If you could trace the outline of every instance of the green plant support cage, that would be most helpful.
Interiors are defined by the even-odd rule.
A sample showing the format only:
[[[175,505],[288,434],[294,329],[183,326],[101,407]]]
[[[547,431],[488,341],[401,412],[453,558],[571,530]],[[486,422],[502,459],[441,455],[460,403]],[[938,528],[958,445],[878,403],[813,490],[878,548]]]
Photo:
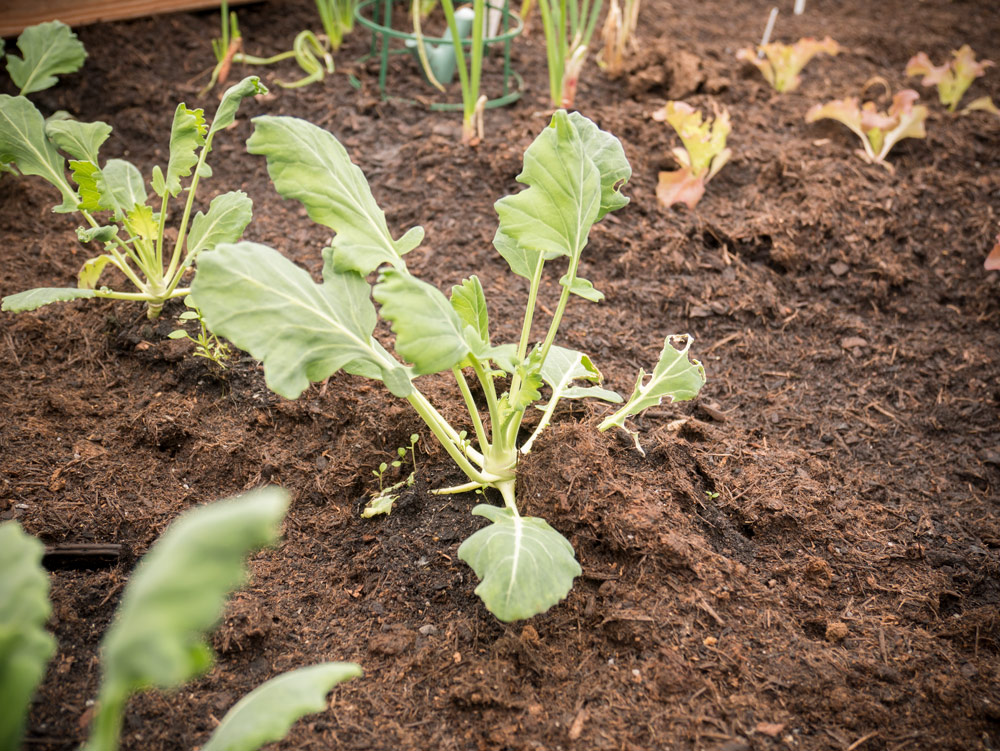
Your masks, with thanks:
[[[358,23],[372,32],[370,52],[361,61],[379,58],[379,89],[383,99],[394,98],[386,91],[390,55],[410,54],[405,45],[407,41],[416,42],[417,35],[392,28],[392,17],[394,0],[361,0],[355,11],[355,17]],[[509,0],[504,0],[502,5],[485,3],[486,9],[501,12],[500,31],[496,36],[485,36],[482,43],[489,48],[498,43],[503,45],[503,63],[502,88],[500,96],[486,101],[485,108],[494,108],[507,105],[519,99],[523,89],[523,78],[511,68],[511,41],[523,31],[523,23],[519,16],[509,8]],[[428,106],[436,111],[453,111],[462,109],[462,103],[433,102]],[[423,44],[428,45],[453,45],[451,37],[431,37],[423,34]],[[462,39],[464,47],[471,47],[471,39]]]

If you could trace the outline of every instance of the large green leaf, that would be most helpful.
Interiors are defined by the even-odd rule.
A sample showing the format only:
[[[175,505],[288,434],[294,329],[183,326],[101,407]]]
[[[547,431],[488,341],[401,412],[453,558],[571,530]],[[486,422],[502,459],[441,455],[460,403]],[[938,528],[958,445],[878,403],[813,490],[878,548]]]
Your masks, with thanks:
[[[570,121],[577,131],[582,141],[584,150],[594,162],[601,174],[601,207],[596,220],[603,218],[607,213],[624,207],[630,200],[620,192],[622,184],[630,179],[632,172],[620,141],[614,135],[602,130],[590,120],[576,111],[569,114]]]
[[[324,711],[327,707],[326,697],[335,685],[361,675],[361,667],[354,663],[331,662],[311,666],[284,673],[266,682],[244,697],[229,710],[201,751],[255,751],[265,744],[283,739],[295,721],[307,714]]]
[[[260,94],[267,94],[268,90],[260,81],[258,76],[249,76],[226,90],[223,95],[208,133],[209,140],[217,132],[226,128],[234,122],[237,111],[243,99]]]
[[[75,159],[98,164],[98,153],[101,146],[111,134],[112,130],[111,126],[99,121],[87,123],[80,122],[75,120],[49,120],[45,126],[45,132],[51,141]]]
[[[18,312],[31,311],[43,306],[56,302],[90,298],[98,296],[94,290],[90,289],[66,288],[37,288],[31,290],[4,297],[0,307],[3,311]]]
[[[253,119],[255,129],[247,144],[248,152],[266,156],[269,174],[278,193],[285,198],[298,200],[303,204],[312,220],[334,230],[337,234],[332,244],[334,267],[337,271],[355,271],[365,276],[385,262],[405,270],[402,255],[418,246],[423,237],[423,229],[416,226],[397,241],[389,233],[384,214],[375,201],[363,172],[351,162],[346,150],[332,134],[304,120],[290,117],[261,116]]]
[[[0,163],[14,163],[22,174],[40,176],[58,189],[62,196],[62,203],[52,210],[61,213],[68,213],[76,210],[78,201],[76,194],[65,177],[65,161],[56,148],[45,136],[45,121],[41,114],[29,100],[22,96],[14,97],[0,93]]]
[[[692,361],[688,359],[688,353],[694,338],[688,335],[667,337],[659,359],[648,381],[644,382],[647,375],[644,371],[640,370],[632,395],[624,406],[600,424],[598,429],[603,432],[614,426],[623,427],[626,419],[650,407],[659,405],[664,397],[674,401],[690,400],[696,396],[706,381],[704,367],[696,360]],[[683,340],[683,349],[677,349],[672,343],[676,340]]]
[[[594,162],[586,153],[577,129],[572,125],[565,111],[559,110],[553,116],[551,123],[525,151],[524,168],[516,179],[530,187],[520,193],[502,198],[495,205],[499,218],[499,232],[526,250],[577,258],[586,244],[589,231],[599,214],[602,199],[601,174]]]
[[[181,190],[181,178],[190,176],[192,170],[198,162],[198,149],[204,146],[207,129],[202,109],[190,109],[183,103],[179,103],[175,111],[170,138],[170,154],[165,177],[159,170],[154,172],[153,189],[156,194],[162,197],[167,193],[171,196],[177,196]]]
[[[368,284],[358,273],[332,271],[328,253],[323,284],[316,284],[307,272],[267,246],[246,242],[219,245],[211,252],[199,257],[199,269],[192,286],[193,297],[210,329],[263,362],[268,386],[278,394],[294,400],[313,382],[322,381],[340,369],[373,378],[382,378],[394,393],[404,397],[409,391],[409,378],[399,376],[405,370],[371,338],[377,319]]]
[[[215,197],[211,202],[207,213],[198,212],[193,219],[187,242],[187,255],[189,259],[203,250],[209,250],[221,243],[234,243],[240,240],[246,227],[252,219],[252,201],[243,191],[232,191]]]
[[[459,548],[458,554],[474,571],[481,580],[475,591],[490,611],[500,620],[506,622],[529,618],[545,611],[566,597],[576,576],[582,573],[571,545],[566,539],[541,518],[519,516],[515,510],[480,504],[471,513],[488,519],[493,523],[470,536]]]
[[[55,641],[44,627],[51,611],[48,598],[49,580],[40,563],[44,549],[39,541],[23,532],[17,522],[6,522],[0,526],[0,604],[0,749],[16,749],[20,747],[26,717],[34,691],[44,675],[45,667],[55,648]]]
[[[57,20],[26,28],[18,38],[17,45],[24,58],[19,58],[13,55],[7,56],[7,69],[12,79],[23,95],[47,89],[57,83],[56,75],[75,72],[82,66],[87,56],[83,45],[68,26]]]
[[[415,373],[426,374],[448,370],[463,360],[471,352],[464,335],[464,324],[444,294],[435,287],[406,273],[386,269],[373,291],[373,296],[381,305],[381,316],[390,321],[396,337],[395,350],[403,359],[413,364]]]
[[[142,176],[137,167],[128,161],[120,159],[109,159],[97,179],[97,186],[101,196],[101,207],[114,212],[115,219],[120,220],[137,205],[144,205],[147,199],[147,194]]]
[[[125,590],[116,617],[102,642],[102,680],[97,713],[86,749],[95,751],[114,748],[124,702],[134,692],[149,688],[169,689],[180,685],[208,669],[213,658],[204,634],[219,620],[228,594],[246,580],[245,559],[250,552],[277,541],[289,498],[284,489],[270,487],[187,511],[172,524],[138,565]]]

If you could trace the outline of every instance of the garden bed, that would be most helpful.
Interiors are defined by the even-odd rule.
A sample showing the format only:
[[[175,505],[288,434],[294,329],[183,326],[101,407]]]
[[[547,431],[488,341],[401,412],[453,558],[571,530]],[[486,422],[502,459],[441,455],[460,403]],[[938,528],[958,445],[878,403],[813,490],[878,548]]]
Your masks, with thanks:
[[[621,139],[632,166],[630,205],[595,228],[580,271],[607,295],[601,304],[575,303],[567,312],[561,342],[589,353],[611,387],[628,394],[636,369],[653,365],[666,333],[690,331],[709,379],[697,401],[653,409],[637,420],[644,456],[625,434],[595,432],[607,406],[566,404],[521,467],[519,493],[526,513],[543,516],[572,542],[584,571],[566,601],[530,621],[502,625],[473,594],[477,578],[456,556],[457,544],[481,526],[466,496],[433,496],[427,490],[464,481],[414,413],[379,385],[340,373],[292,402],[268,392],[256,361],[241,354],[221,376],[167,337],[183,307],[174,301],[152,325],[139,306],[91,299],[1,318],[0,512],[48,543],[120,543],[118,561],[52,571],[53,630],[60,644],[31,713],[27,749],[74,749],[82,740],[98,681],[97,649],[133,563],[182,509],[267,483],[281,484],[294,496],[281,547],[254,557],[252,583],[234,597],[213,640],[218,663],[205,677],[171,695],[145,694],[128,705],[123,749],[194,749],[233,702],[272,674],[323,660],[356,660],[366,675],[333,691],[330,711],[304,719],[280,747],[290,749],[887,749],[993,749],[1000,746],[1000,278],[982,267],[1000,225],[1000,119],[983,112],[951,117],[928,90],[928,137],[904,141],[890,155],[895,174],[857,159],[852,134],[832,121],[806,126],[803,114],[815,102],[854,94],[875,74],[900,89],[908,57],[924,49],[936,60],[966,42],[982,57],[1000,60],[995,10],[980,2],[810,2],[806,15],[779,19],[778,39],[831,35],[846,53],[812,62],[799,90],[779,96],[734,54],[759,34],[768,7],[747,2],[647,0],[628,75],[613,81],[589,63],[576,100],[580,111]],[[514,66],[526,80],[521,102],[486,114],[486,140],[474,149],[459,145],[460,115],[379,98],[366,38],[356,32],[337,55],[338,72],[321,83],[245,101],[235,128],[218,134],[206,193],[241,188],[255,201],[247,239],[272,245],[317,275],[328,233],[274,193],[262,158],[245,154],[251,114],[295,114],[333,131],[365,172],[395,234],[421,223],[428,239],[406,259],[411,270],[445,290],[475,272],[485,286],[497,340],[516,340],[526,290],[492,247],[495,199],[516,190],[523,151],[549,119],[544,43],[536,20],[534,33],[514,44]],[[219,18],[208,10],[79,28],[90,56],[82,71],[31,97],[45,114],[59,109],[115,127],[104,156],[126,156],[144,169],[166,161],[170,116],[177,101],[212,109],[216,98],[201,98]],[[0,179],[1,293],[72,283],[87,252],[74,239],[75,218],[51,213],[53,189],[35,178]],[[657,172],[672,167],[673,132],[649,115],[673,97],[706,109],[716,100],[733,114],[732,156],[694,211],[656,206]],[[318,26],[312,2],[252,4],[238,9],[247,51],[270,55],[289,47],[297,30]],[[361,519],[378,465],[420,432],[417,479],[388,518]],[[423,92],[411,59],[393,59],[392,82]],[[992,69],[973,89],[1000,101],[1000,73]],[[440,402],[450,385],[430,377],[425,393]],[[236,70],[291,79],[294,63],[273,72]]]

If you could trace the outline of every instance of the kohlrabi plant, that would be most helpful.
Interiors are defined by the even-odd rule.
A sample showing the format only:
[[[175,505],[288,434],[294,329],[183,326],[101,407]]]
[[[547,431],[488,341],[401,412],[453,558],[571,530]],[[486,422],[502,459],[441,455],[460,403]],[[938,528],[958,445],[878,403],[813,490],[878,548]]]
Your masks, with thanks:
[[[886,160],[887,155],[896,143],[905,138],[925,138],[924,122],[928,113],[926,106],[914,104],[920,95],[912,89],[903,89],[894,96],[892,104],[886,113],[877,111],[875,103],[869,101],[860,106],[858,98],[848,98],[813,106],[806,114],[806,123],[812,123],[822,119],[833,119],[842,123],[860,137],[863,149],[855,152],[866,161],[880,165],[891,172],[894,168]]]
[[[963,96],[975,79],[984,75],[987,68],[995,64],[989,60],[976,61],[975,54],[969,45],[963,45],[960,49],[952,51],[953,59],[939,66],[934,66],[925,52],[919,52],[908,61],[905,71],[906,76],[923,76],[921,83],[924,87],[936,86],[940,101],[951,113],[956,110]],[[974,101],[967,109],[990,109],[992,102],[991,97],[985,96]]]
[[[294,400],[313,382],[323,381],[338,371],[381,381],[392,394],[409,402],[465,476],[465,482],[433,492],[456,493],[496,489],[504,506],[478,504],[471,512],[491,522],[460,545],[458,554],[482,579],[475,592],[503,622],[527,618],[545,611],[565,597],[581,570],[570,543],[541,518],[521,516],[515,493],[518,461],[545,427],[559,400],[591,397],[620,404],[622,397],[601,387],[601,374],[586,354],[556,345],[560,322],[573,295],[597,302],[604,296],[578,273],[592,225],[629,201],[619,190],[632,173],[619,141],[582,116],[559,110],[526,152],[519,180],[528,188],[495,203],[500,222],[493,243],[514,273],[530,283],[519,342],[498,344],[493,339],[484,289],[475,275],[452,287],[450,297],[411,274],[403,257],[424,239],[420,226],[394,240],[362,172],[333,135],[303,120],[287,117],[256,117],[248,151],[266,157],[270,176],[281,196],[301,201],[311,218],[336,233],[331,245],[323,250],[322,284],[274,249],[249,242],[220,246],[201,260],[192,293],[210,328],[263,362],[267,385],[278,394]],[[668,337],[652,374],[640,373],[630,399],[598,426],[601,431],[624,426],[627,418],[666,399],[678,400],[694,398],[704,382],[703,366],[688,359],[689,337]],[[454,427],[419,389],[419,376],[450,372],[468,412],[468,425]],[[562,261],[559,300],[546,306],[539,300],[547,262]],[[546,414],[525,443],[520,446],[525,415],[548,387]],[[395,333],[395,357],[373,334],[380,313]],[[532,343],[532,325],[538,310],[553,311],[543,341]],[[474,378],[482,392],[478,402],[466,377]],[[366,278],[378,271],[374,287]]]
[[[57,83],[57,75],[76,72],[83,64],[87,56],[84,46],[68,26],[60,21],[51,21],[26,28],[18,38],[16,44],[21,53],[21,58],[9,52],[6,56],[6,68],[13,82],[19,89],[19,95],[24,96],[49,88]],[[4,42],[0,37],[0,56],[4,50]]]
[[[149,689],[172,690],[209,670],[213,656],[204,636],[220,618],[229,592],[246,581],[245,558],[254,550],[277,541],[289,498],[283,490],[271,487],[187,511],[173,523],[140,562],[125,589],[113,623],[101,646],[101,682],[93,722],[84,751],[116,751],[126,704],[132,694]],[[50,607],[47,599],[48,579],[39,564],[43,549],[37,540],[24,534],[15,521],[0,526],[0,651],[0,748],[18,749],[30,698],[41,679],[55,640],[43,629]],[[298,717],[326,709],[326,696],[334,685],[361,674],[357,664],[329,662],[284,673],[264,683],[233,706],[202,747],[202,751],[251,751],[284,737]]]
[[[111,127],[102,122],[84,123],[71,120],[44,121],[37,109],[23,96],[0,95],[0,162],[12,162],[24,175],[36,175],[48,181],[59,191],[62,201],[53,210],[60,213],[77,213],[87,224],[76,231],[81,243],[100,242],[104,252],[84,262],[75,288],[38,288],[3,298],[2,310],[15,312],[28,311],[54,302],[96,297],[144,302],[150,319],[158,317],[166,300],[187,295],[189,291],[181,282],[200,254],[223,242],[238,241],[252,216],[252,201],[240,190],[215,196],[206,212],[191,216],[200,179],[212,176],[207,161],[215,135],[233,123],[241,100],[266,91],[257,77],[249,77],[225,92],[211,126],[206,123],[203,111],[180,104],[175,110],[171,132],[169,160],[165,171],[159,166],[153,166],[151,187],[158,205],[151,203],[142,174],[134,164],[121,159],[109,159],[101,166],[98,150],[111,133]],[[100,284],[103,273],[110,267],[119,270],[135,291],[119,291]],[[185,193],[175,240],[169,241],[167,232],[171,201]],[[69,154],[73,185],[66,174],[66,161],[59,150]]]
[[[811,38],[804,38],[791,45],[774,42],[766,44],[755,49],[749,47],[741,49],[737,52],[737,58],[753,65],[758,68],[766,80],[777,92],[782,93],[794,90],[800,85],[801,79],[800,73],[812,58],[819,54],[837,55],[841,50],[840,46],[828,36],[821,41]]]
[[[670,124],[681,139],[683,147],[673,148],[672,153],[681,166],[679,170],[659,172],[657,197],[661,205],[668,207],[676,203],[684,203],[692,210],[704,194],[706,185],[730,159],[731,151],[725,144],[731,130],[729,112],[714,105],[715,119],[703,118],[702,114],[686,103],[678,101],[670,101],[661,109],[652,114],[654,120]]]

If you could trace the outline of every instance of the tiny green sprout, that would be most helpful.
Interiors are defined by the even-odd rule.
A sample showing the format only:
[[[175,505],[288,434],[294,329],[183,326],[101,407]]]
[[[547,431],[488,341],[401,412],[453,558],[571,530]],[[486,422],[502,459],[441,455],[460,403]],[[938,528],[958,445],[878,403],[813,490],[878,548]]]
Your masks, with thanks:
[[[192,355],[208,360],[222,371],[226,370],[226,362],[231,356],[231,350],[228,344],[213,333],[208,329],[200,312],[188,296],[184,302],[190,309],[185,311],[178,316],[178,320],[183,322],[194,321],[198,323],[200,329],[194,337],[182,328],[176,329],[167,336],[171,339],[188,339],[196,346]]]
[[[719,492],[713,491],[704,491],[706,498],[710,500],[715,500],[720,496]]]
[[[392,506],[400,495],[395,492],[404,487],[412,487],[415,483],[416,464],[415,451],[415,446],[419,439],[419,435],[415,433],[410,435],[410,443],[408,447],[397,447],[396,453],[401,459],[393,461],[389,464],[382,462],[378,471],[373,470],[373,474],[379,479],[379,493],[368,502],[362,513],[362,518],[368,518],[381,514],[391,515]],[[390,466],[394,468],[400,468],[408,452],[410,453],[413,469],[406,478],[388,487],[383,487],[383,476]]]

